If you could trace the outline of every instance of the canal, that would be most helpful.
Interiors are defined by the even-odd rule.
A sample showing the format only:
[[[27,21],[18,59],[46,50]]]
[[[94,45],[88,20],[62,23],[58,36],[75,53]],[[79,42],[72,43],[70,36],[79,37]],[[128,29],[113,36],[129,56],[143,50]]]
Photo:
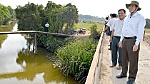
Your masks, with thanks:
[[[49,60],[50,55],[51,56],[53,55],[46,50],[42,48],[38,47],[38,51],[36,56],[33,52],[33,43],[30,39],[25,37],[25,35],[17,34],[9,34],[7,35],[1,35],[0,38],[0,84],[80,84],[80,83],[76,81],[71,77],[65,77],[63,76],[58,68],[54,68],[53,64],[54,63]],[[12,30],[13,29],[12,31],[17,31],[17,27],[18,27],[17,23],[13,26]]]

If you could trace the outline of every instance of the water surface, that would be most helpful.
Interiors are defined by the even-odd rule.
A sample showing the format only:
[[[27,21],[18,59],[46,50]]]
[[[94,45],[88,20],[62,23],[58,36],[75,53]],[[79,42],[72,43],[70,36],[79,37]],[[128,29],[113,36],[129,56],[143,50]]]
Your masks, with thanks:
[[[46,84],[80,84],[79,82],[75,81],[74,80],[72,77],[64,77],[61,73],[58,68],[54,68],[53,66],[53,62],[52,62],[47,58],[53,55],[44,49],[38,47],[38,50],[37,55],[33,53],[33,42],[29,38],[25,38],[25,36],[20,34],[8,34],[3,41],[0,41],[1,42],[0,45],[1,45],[0,50],[0,84]],[[17,23],[13,28],[12,32],[13,31],[17,31],[17,25],[18,27]]]

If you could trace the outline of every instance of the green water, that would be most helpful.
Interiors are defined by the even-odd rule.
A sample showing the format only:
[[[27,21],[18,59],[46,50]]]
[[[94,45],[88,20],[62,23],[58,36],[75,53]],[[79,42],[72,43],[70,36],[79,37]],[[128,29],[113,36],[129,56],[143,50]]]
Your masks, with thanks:
[[[80,84],[80,83],[76,81],[71,77],[64,77],[61,73],[58,68],[54,68],[53,65],[53,61],[52,63],[49,59],[49,57],[53,55],[45,50],[46,49],[40,48],[38,46],[38,51],[36,56],[33,52],[33,45],[32,41],[27,41],[27,40],[23,35],[19,34],[8,34],[7,36],[3,37],[3,39],[0,39],[0,46],[1,44],[0,51],[0,84]],[[13,28],[12,32],[13,31],[17,31],[17,23]],[[2,38],[2,36],[0,37]]]

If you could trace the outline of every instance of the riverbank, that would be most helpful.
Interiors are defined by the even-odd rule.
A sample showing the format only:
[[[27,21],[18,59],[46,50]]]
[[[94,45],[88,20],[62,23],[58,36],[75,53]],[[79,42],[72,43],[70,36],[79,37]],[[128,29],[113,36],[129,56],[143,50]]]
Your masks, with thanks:
[[[74,78],[70,76],[66,77],[63,76],[63,75],[58,68],[54,68],[53,64],[54,63],[49,60],[49,57],[52,57],[53,53],[48,52],[47,50],[40,47],[38,47],[38,50],[37,55],[33,53],[33,41],[30,40],[25,38],[24,35],[18,34],[9,34],[2,40],[4,41],[0,43],[2,45],[0,48],[0,70],[0,84],[11,84],[9,83],[18,84],[38,84],[36,83],[43,84],[51,83],[56,84],[80,84],[79,82],[74,80]],[[16,30],[17,30],[18,25],[17,24],[11,29]]]
[[[2,25],[0,28],[0,32],[9,31],[11,31],[16,23],[17,23],[16,19],[15,21],[10,21],[8,25]]]
[[[0,32],[9,31],[13,30],[13,28],[17,21],[11,21],[10,24],[2,26],[1,28],[0,26]],[[7,35],[0,35],[0,48],[1,46],[1,45],[3,42],[7,37]]]

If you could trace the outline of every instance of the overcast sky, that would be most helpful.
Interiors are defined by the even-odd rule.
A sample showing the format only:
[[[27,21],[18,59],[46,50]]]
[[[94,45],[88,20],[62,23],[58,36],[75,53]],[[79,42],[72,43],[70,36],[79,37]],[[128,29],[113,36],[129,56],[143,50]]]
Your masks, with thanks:
[[[17,5],[23,5],[27,3],[29,2],[27,1],[32,2],[38,4],[43,4],[45,6],[48,1],[52,1],[58,4],[64,5],[68,3],[71,3],[77,6],[79,13],[79,14],[90,15],[102,17],[105,17],[111,13],[117,13],[118,9],[123,8],[127,11],[127,14],[129,14],[129,13],[125,6],[126,3],[130,3],[132,1],[130,0],[0,0],[0,4],[1,2],[2,4],[7,6],[8,5],[9,5],[14,8],[16,8]],[[146,18],[150,18],[150,13],[149,9],[150,7],[149,3],[150,5],[150,0],[136,0],[139,2],[140,6],[143,9],[139,12]]]

